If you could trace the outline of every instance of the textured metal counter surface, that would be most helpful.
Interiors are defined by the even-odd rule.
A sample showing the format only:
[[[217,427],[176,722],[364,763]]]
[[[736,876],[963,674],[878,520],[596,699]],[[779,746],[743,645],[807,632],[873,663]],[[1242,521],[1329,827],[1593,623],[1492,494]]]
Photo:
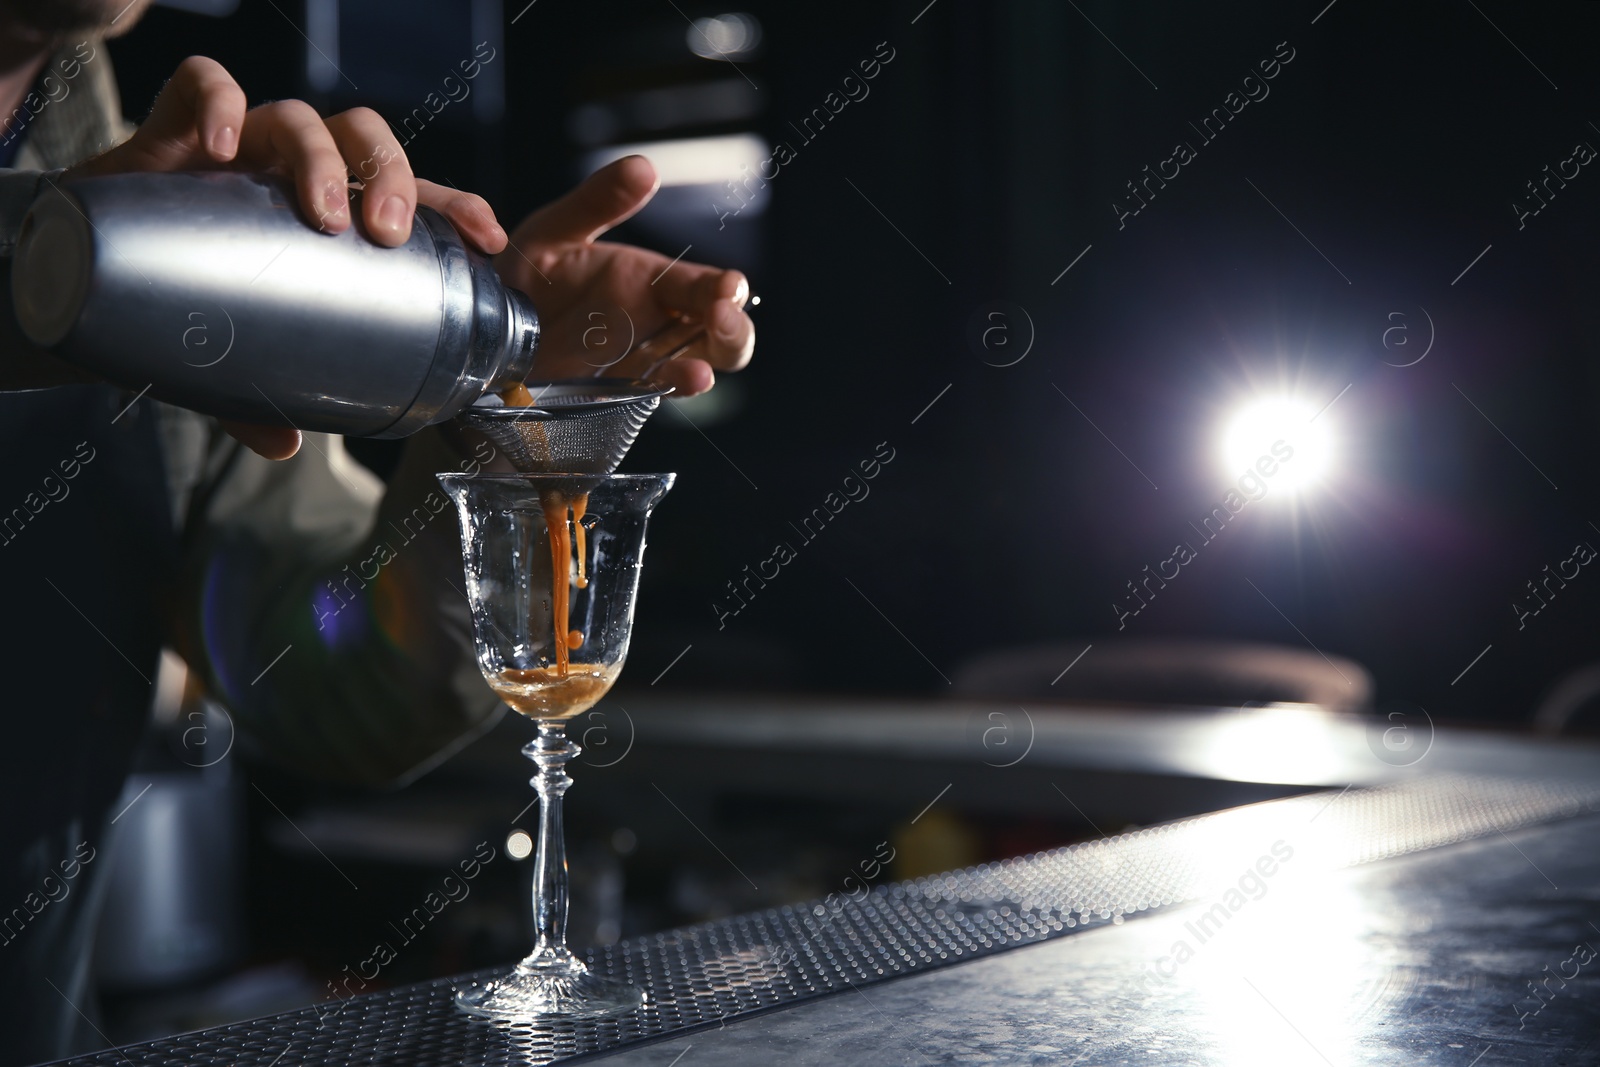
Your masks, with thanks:
[[[1318,883],[1289,885],[1293,859],[1256,899],[1201,943],[1193,930],[1208,907],[1206,903],[904,979],[583,1061],[609,1067],[742,1067],[759,1064],[895,1067],[936,1064],[1078,1067],[1276,1067],[1587,1065],[1600,1063],[1600,938],[1600,820],[1592,817],[1518,831],[1388,862],[1323,875]],[[1190,945],[1195,955],[1181,966],[1167,960],[1178,942]],[[1527,984],[1549,980],[1537,999]],[[1158,962],[1172,977],[1151,977]]]
[[[749,1063],[776,1056],[801,1062],[1216,1063],[1469,1062],[1481,1049],[1411,1045],[1398,1026],[1391,1045],[1378,1028],[1423,1012],[1436,1036],[1451,1036],[1449,990],[1461,995],[1462,1021],[1487,1044],[1502,1038],[1513,1049],[1590,1022],[1552,980],[1545,1004],[1520,984],[1564,971],[1575,993],[1600,962],[1568,963],[1600,890],[1591,849],[1593,818],[1530,834],[1519,829],[1600,811],[1600,780],[1536,782],[1446,775],[1377,789],[1354,789],[1248,806],[1014,860],[877,888],[858,901],[813,902],[626,941],[589,957],[601,971],[645,986],[647,1007],[622,1019],[544,1027],[489,1024],[457,1012],[449,998],[457,980],[443,980],[76,1059],[71,1064],[534,1064],[646,1042],[615,1061],[667,1064],[688,1045],[705,1046],[703,1063]],[[1480,838],[1480,845],[1359,871],[1348,868]],[[1086,931],[1095,935],[995,957],[995,953]],[[1541,1013],[1519,1021],[1508,1005],[1520,995]],[[1492,1025],[1484,1006],[1501,1002],[1505,1018]],[[741,1014],[792,1006],[791,1010],[748,1021]],[[1436,873],[1408,881],[1405,872],[1440,866]],[[1147,918],[1140,914],[1188,903],[1194,906]]]

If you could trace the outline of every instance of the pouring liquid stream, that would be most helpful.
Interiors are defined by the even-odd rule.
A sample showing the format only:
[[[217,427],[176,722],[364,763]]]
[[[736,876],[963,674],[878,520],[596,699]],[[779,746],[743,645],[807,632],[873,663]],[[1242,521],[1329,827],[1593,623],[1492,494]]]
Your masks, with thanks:
[[[575,548],[577,560],[575,584],[580,588],[587,588],[586,561],[586,530],[582,523],[588,504],[588,494],[579,494],[569,499],[552,489],[540,493],[552,560],[552,610],[556,663],[554,668],[506,671],[503,675],[507,683],[518,688],[555,680],[567,681],[571,672],[570,651],[583,646],[585,634],[569,628],[570,586],[573,582],[571,562]],[[578,664],[587,689],[598,689],[585,707],[593,704],[609,687],[611,679],[599,677],[606,673],[603,666]],[[528,407],[534,405],[534,398],[524,383],[518,382],[502,390],[499,395],[506,407]],[[531,715],[537,708],[520,706],[522,702],[507,700],[518,710]],[[573,714],[585,708],[574,708]]]

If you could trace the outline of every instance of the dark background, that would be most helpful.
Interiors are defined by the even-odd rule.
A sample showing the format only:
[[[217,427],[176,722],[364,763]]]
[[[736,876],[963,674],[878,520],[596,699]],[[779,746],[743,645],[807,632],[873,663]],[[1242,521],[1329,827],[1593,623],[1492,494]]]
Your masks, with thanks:
[[[668,412],[656,417],[626,465],[682,473],[656,524],[629,681],[642,685],[693,645],[660,685],[937,693],[969,656],[1014,643],[1111,635],[1125,582],[1165,557],[1236,476],[1212,460],[1219,420],[1252,391],[1293,389],[1320,404],[1351,386],[1326,415],[1342,441],[1338,480],[1286,507],[1280,498],[1251,505],[1125,632],[1270,640],[1354,657],[1375,673],[1381,697],[1417,701],[1437,719],[1525,721],[1556,677],[1595,657],[1590,622],[1600,581],[1584,573],[1519,633],[1511,602],[1582,539],[1600,544],[1593,463],[1596,216],[1600,179],[1587,167],[1519,232],[1511,201],[1581,140],[1597,146],[1593,5],[1306,3],[1124,5],[1096,2],[748,3],[763,39],[734,69],[688,50],[689,21],[724,9],[687,3],[406,3],[342,4],[335,90],[307,82],[303,6],[248,0],[222,20],[161,9],[112,47],[129,116],[138,118],[181,57],[198,51],[223,61],[255,100],[304,95],[329,112],[365,102],[397,123],[473,51],[474,35],[491,26],[506,103],[499,117],[453,103],[406,147],[418,174],[484,192],[509,224],[581,175],[576,109],[653,89],[749,78],[750,118],[612,130],[613,142],[750,130],[797,149],[771,184],[768,210],[719,224],[708,197],[672,189],[625,230],[628,239],[747,271],[760,295],[758,359],[687,421]],[[811,545],[790,529],[886,440],[897,458]],[[1191,128],[1284,40],[1296,55],[1213,143],[1202,145]],[[973,327],[994,300],[1026,309],[1037,338],[1013,367],[973,342]],[[896,58],[808,144],[791,129],[883,42]],[[720,631],[713,602],[784,539],[800,556]],[[1121,230],[1110,204],[1184,139],[1199,155]],[[1410,349],[1383,347],[1394,311],[1410,326]],[[1437,334],[1427,359],[1402,369],[1426,341],[1425,307]],[[393,460],[382,446],[356,446],[376,468]],[[1008,326],[1020,346],[1027,328],[1013,309]]]

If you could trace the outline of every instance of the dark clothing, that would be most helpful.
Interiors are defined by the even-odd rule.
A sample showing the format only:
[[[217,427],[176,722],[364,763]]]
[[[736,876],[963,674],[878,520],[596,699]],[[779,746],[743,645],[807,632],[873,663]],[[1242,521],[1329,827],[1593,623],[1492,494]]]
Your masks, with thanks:
[[[152,410],[131,409],[114,424],[109,420],[127,400],[112,386],[0,394],[0,508],[0,583],[10,604],[4,622],[6,743],[0,751],[0,943],[0,1041],[7,1063],[29,1063],[62,1054],[84,1026],[78,1010],[93,1011],[87,964],[104,865],[96,866],[108,810],[118,795],[143,726],[162,638],[151,621],[171,589],[176,552]]]

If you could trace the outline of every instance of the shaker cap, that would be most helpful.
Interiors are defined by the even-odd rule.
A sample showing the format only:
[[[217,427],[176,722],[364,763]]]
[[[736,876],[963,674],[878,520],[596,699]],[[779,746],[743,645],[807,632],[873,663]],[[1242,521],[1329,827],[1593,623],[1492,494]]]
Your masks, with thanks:
[[[58,196],[39,198],[23,220],[14,256],[12,274],[12,296],[17,322],[28,339],[41,347],[52,347],[63,340],[76,322],[87,295],[94,253],[87,220],[67,193],[57,188]]]

